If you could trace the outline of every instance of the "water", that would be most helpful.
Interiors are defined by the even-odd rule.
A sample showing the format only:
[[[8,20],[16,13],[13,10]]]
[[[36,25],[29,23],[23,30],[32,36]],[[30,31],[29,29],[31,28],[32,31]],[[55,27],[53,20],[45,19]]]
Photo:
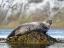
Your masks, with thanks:
[[[56,43],[48,46],[40,44],[27,44],[15,43],[16,44],[12,43],[13,44],[5,43],[0,43],[0,48],[64,48],[64,43]],[[64,30],[50,30],[46,33],[55,38],[64,38]],[[14,30],[10,29],[12,30],[0,30],[0,38],[5,38]]]
[[[0,28],[0,38],[5,38],[14,30],[10,29],[12,30],[1,30]]]
[[[10,44],[4,43],[0,43],[0,48],[46,48],[45,44],[44,46],[41,44],[20,44],[22,43],[16,44]]]
[[[64,48],[64,43],[56,43],[52,45],[48,45],[48,46],[41,44],[23,44],[19,43],[15,44],[17,43],[13,44],[3,43],[0,43],[0,48]]]
[[[48,48],[64,48],[64,43],[56,43],[54,44],[47,47]]]
[[[58,30],[54,29],[56,30],[50,30],[46,33],[55,38],[64,38],[64,30]],[[1,37],[5,38],[14,30],[11,29],[9,30],[0,30],[0,38],[3,38]]]
[[[49,35],[55,38],[64,38],[64,30],[60,29],[62,30],[56,29],[58,30],[55,29],[53,30],[49,30],[48,33]]]

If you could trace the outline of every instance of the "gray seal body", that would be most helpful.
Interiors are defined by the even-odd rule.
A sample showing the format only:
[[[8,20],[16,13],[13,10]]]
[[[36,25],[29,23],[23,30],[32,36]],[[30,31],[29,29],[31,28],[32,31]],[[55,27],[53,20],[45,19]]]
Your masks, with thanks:
[[[52,23],[52,20],[48,20],[50,19],[47,20],[43,22],[36,22],[26,23],[21,25],[14,30],[9,34],[7,38],[13,37],[16,36],[20,36],[21,35],[30,33],[35,31],[36,33],[36,31],[39,32],[46,33],[49,29]]]

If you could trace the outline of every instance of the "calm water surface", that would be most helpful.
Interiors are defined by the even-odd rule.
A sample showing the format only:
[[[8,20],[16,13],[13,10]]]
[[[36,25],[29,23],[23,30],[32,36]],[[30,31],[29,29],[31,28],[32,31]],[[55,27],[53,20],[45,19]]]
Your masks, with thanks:
[[[48,46],[44,45],[44,46],[41,44],[20,44],[22,43],[14,44],[4,43],[0,43],[0,48],[64,48],[64,43],[56,43]],[[55,38],[64,38],[64,30],[50,30],[46,33],[49,34],[51,36]],[[9,35],[12,30],[0,30],[0,38],[5,38]],[[0,40],[0,42],[1,42],[1,41]]]
[[[0,43],[0,48],[46,48],[45,44],[44,46],[41,44],[19,44],[21,43],[16,44],[12,44],[4,43]]]
[[[45,44],[44,46],[41,44],[19,44],[21,43],[16,44],[12,44],[4,43],[0,43],[0,48],[64,48],[64,43],[56,43],[52,45],[46,46]]]

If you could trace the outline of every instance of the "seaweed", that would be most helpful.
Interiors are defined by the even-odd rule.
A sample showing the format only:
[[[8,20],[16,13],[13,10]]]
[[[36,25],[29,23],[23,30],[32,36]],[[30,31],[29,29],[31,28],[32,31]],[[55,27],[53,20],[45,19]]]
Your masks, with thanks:
[[[11,43],[31,43],[36,44],[34,43],[39,44],[52,44],[56,42],[60,42],[59,41],[52,37],[47,34],[45,34],[41,32],[30,32],[32,33],[21,35],[22,36],[13,37],[7,40],[6,42]]]

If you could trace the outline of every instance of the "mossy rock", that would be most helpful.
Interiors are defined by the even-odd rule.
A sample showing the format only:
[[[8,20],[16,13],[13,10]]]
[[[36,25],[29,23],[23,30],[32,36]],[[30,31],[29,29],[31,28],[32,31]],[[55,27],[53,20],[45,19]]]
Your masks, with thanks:
[[[33,33],[26,34],[19,36],[11,38],[8,40],[7,41],[7,42],[11,43],[15,42],[14,43],[22,42],[20,43],[37,43],[44,44],[48,44],[53,43],[58,41],[54,38],[53,38],[50,36],[46,34],[39,32],[31,32]]]

